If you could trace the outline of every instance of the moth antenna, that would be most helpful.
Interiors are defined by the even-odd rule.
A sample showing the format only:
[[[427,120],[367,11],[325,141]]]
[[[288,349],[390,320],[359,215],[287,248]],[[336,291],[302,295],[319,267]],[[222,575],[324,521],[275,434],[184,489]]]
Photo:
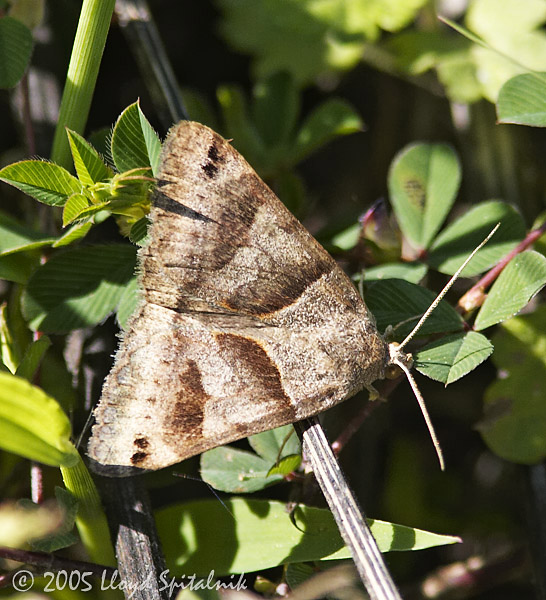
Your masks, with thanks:
[[[397,349],[402,350],[404,346],[408,344],[411,340],[421,328],[432,312],[438,305],[458,278],[460,274],[476,254],[491,238],[500,226],[500,221],[486,237],[472,252],[454,274],[433,302],[422,316],[414,328],[399,345]]]
[[[233,514],[229,509],[225,503],[216,492],[212,486],[207,482],[201,478],[192,476],[184,473],[174,473],[174,476],[195,481],[200,482],[205,484],[220,503],[223,507],[232,517],[235,522],[235,518]]]
[[[80,448],[85,435],[90,427],[93,420],[93,411],[91,410],[88,415],[86,419],[85,423],[75,444],[75,447],[79,450]]]
[[[425,403],[424,399],[407,365],[401,360],[395,355],[392,359],[392,364],[395,364],[403,370],[409,382],[416,397],[432,441],[438,458],[441,470],[445,471],[445,464],[442,450],[435,431],[427,409]]]

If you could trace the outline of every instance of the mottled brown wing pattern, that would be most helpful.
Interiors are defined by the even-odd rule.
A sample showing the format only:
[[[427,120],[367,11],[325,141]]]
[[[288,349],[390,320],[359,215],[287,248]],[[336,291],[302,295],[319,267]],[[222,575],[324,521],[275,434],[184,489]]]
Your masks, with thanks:
[[[310,282],[338,267],[333,260],[286,209],[240,155],[226,142],[211,130],[194,123],[180,123],[168,137],[164,150],[164,159],[153,204],[154,236],[141,258],[144,272],[157,274],[157,288],[146,289],[146,300],[173,308],[199,310],[204,306],[216,312],[235,312],[260,316],[283,308],[299,297]]]
[[[140,251],[142,301],[123,338],[113,368],[104,386],[89,447],[90,458],[109,475],[131,474],[132,469],[159,469],[219,445],[318,413],[339,402],[383,375],[388,350],[353,285],[333,260],[290,213],[232,146],[211,130],[199,124],[183,122],[173,127],[164,146],[157,188],[152,199],[150,243]]]

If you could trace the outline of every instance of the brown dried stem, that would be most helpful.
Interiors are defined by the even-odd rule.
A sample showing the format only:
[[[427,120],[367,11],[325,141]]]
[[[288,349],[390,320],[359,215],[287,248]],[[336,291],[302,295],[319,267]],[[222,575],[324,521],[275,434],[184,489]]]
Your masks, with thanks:
[[[0,558],[11,560],[36,567],[39,569],[45,569],[53,571],[65,570],[87,572],[91,573],[98,577],[106,577],[110,580],[114,575],[115,569],[110,567],[84,561],[70,559],[63,557],[58,557],[52,554],[43,552],[31,551],[6,547],[0,547]],[[11,579],[8,573],[0,583],[0,588],[10,584]]]

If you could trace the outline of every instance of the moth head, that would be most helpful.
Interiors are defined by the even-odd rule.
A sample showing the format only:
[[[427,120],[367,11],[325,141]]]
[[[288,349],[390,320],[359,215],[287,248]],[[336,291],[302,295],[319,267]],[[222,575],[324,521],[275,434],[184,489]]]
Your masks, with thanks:
[[[413,366],[413,358],[411,353],[407,353],[402,350],[398,342],[390,342],[388,345],[388,350],[389,356],[385,376],[388,379],[394,379],[400,375],[400,371],[404,369],[398,364],[401,362],[410,370]]]

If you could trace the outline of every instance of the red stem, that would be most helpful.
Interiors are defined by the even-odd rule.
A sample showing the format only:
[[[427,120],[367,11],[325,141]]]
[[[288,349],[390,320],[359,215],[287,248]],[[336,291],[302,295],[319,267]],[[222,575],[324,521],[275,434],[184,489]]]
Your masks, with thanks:
[[[532,231],[511,251],[502,259],[488,272],[471,288],[462,296],[458,303],[458,307],[466,313],[473,308],[476,308],[482,304],[485,298],[483,292],[495,281],[502,271],[515,256],[528,248],[538,240],[546,231],[546,220],[542,226]]]

